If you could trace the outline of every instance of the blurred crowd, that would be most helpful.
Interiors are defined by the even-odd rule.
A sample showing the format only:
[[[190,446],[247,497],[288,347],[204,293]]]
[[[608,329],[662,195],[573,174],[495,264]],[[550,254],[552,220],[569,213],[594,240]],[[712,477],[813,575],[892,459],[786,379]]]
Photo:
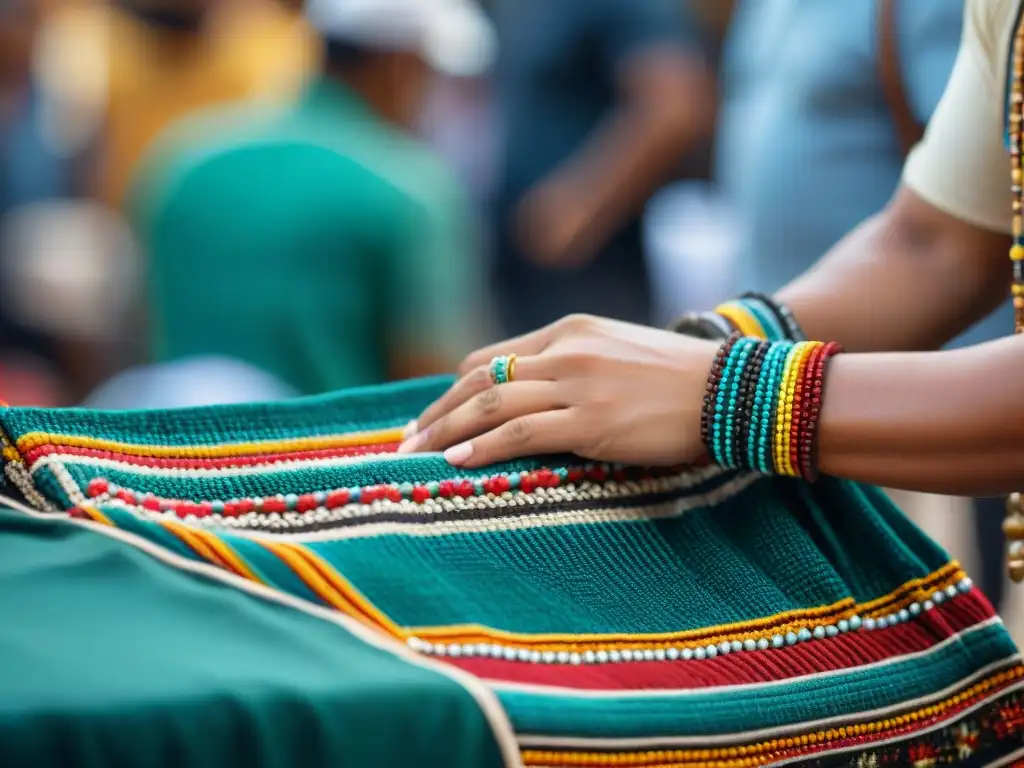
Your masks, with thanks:
[[[582,310],[645,323],[658,320],[644,208],[657,191],[683,178],[708,179],[716,100],[714,70],[727,4],[677,0],[607,0],[563,5],[534,0],[5,0],[0,5],[0,393],[11,404],[137,406],[252,397],[273,382],[281,395],[304,394],[450,370],[473,346]],[[182,362],[208,372],[201,387],[174,377]]]
[[[248,396],[273,382],[281,395],[305,394],[451,370],[465,352],[496,337],[520,334],[576,311],[659,325],[679,310],[702,308],[745,288],[772,292],[809,266],[857,223],[884,206],[899,180],[902,161],[941,96],[958,43],[963,3],[862,0],[840,5],[821,0],[589,0],[585,3],[514,0],[3,0],[0,4],[0,393],[13,404],[132,406]],[[172,376],[185,361],[222,385],[197,387]],[[1010,326],[1004,312],[969,340],[1000,334]]]
[[[903,160],[937,105],[957,53],[963,4],[958,0],[580,0],[0,0],[0,398],[17,405],[87,405],[104,408],[162,407],[285,397],[450,371],[466,352],[497,337],[519,334],[576,311],[659,325],[681,310],[703,308],[745,289],[772,292],[803,271],[858,223],[885,206],[899,181]],[[998,547],[1000,510],[979,501],[978,532],[983,548]],[[970,333],[964,343],[1004,334],[1013,326],[1006,309]],[[998,600],[1000,559],[995,557],[988,592]]]

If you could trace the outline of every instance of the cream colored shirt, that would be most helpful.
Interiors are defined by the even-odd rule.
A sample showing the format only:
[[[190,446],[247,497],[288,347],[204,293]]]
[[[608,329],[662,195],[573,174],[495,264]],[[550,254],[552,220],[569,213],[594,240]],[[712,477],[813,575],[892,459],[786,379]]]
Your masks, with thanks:
[[[949,84],[930,122],[924,138],[910,155],[904,168],[903,183],[933,206],[964,221],[996,231],[1009,232],[1012,214],[1010,188],[1009,155],[1004,141],[1005,129],[1007,67],[1020,0],[967,0],[961,45]]]

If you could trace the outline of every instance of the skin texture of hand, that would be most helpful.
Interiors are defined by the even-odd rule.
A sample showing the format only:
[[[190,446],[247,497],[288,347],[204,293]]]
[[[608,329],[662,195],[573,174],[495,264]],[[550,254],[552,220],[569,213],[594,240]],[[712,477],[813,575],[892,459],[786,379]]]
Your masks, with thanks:
[[[648,465],[673,465],[694,462],[704,453],[699,431],[706,381],[719,345],[641,326],[587,316],[571,316],[533,333],[474,352],[460,367],[461,378],[442,398],[428,408],[408,431],[400,452],[445,451],[445,457],[454,466],[477,467],[526,455],[572,453],[591,460]],[[491,383],[489,366],[494,355],[517,354],[514,380],[498,386]]]

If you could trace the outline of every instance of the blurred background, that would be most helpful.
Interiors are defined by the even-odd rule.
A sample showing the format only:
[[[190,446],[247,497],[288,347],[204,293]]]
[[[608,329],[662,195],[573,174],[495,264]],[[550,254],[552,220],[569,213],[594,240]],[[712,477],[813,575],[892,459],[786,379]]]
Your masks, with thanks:
[[[855,224],[883,207],[897,184],[907,147],[906,124],[925,125],[948,79],[960,34],[961,0],[572,0],[0,0],[0,397],[14,405],[139,408],[266,400],[448,371],[474,347],[581,311],[661,325],[683,310],[708,308],[744,289],[773,291],[805,269]],[[907,496],[905,508],[980,576],[995,602],[1003,598],[999,503]],[[1012,324],[1006,313],[974,331],[970,341],[1006,333]],[[1013,600],[1005,611],[1024,620]]]

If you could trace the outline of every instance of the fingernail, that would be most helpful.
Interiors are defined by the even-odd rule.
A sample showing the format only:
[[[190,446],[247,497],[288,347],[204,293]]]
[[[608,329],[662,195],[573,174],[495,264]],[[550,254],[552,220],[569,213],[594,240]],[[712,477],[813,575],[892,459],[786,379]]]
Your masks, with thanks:
[[[418,425],[417,421],[413,420],[408,423],[403,430],[403,440],[407,440],[417,434],[418,430]]]
[[[466,462],[473,455],[473,445],[469,442],[465,442],[452,447],[446,450],[443,455],[446,461],[450,464],[455,465],[459,465]]]
[[[402,442],[397,451],[397,452],[401,454],[414,452],[420,448],[425,442],[427,437],[427,431],[415,434]]]

